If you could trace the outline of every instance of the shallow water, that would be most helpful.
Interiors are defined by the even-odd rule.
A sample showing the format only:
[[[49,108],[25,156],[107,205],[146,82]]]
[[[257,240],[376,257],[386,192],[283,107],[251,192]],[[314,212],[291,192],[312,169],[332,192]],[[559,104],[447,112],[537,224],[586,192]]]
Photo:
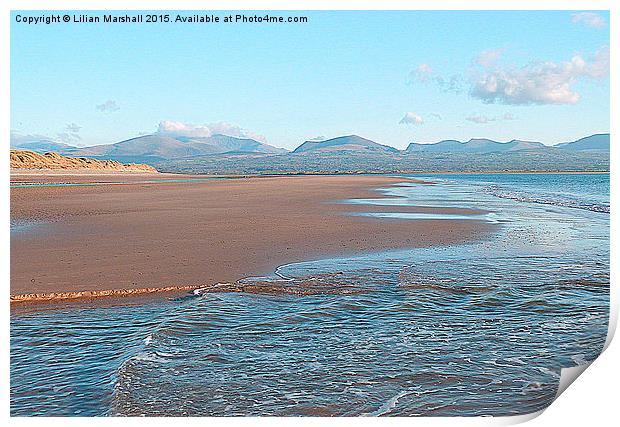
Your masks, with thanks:
[[[426,220],[484,220],[488,222],[495,222],[493,214],[482,214],[478,215],[474,214],[461,215],[457,214],[431,213],[420,213],[398,212],[370,212],[368,213],[354,213],[353,216],[364,216],[377,218],[392,219]]]
[[[391,198],[359,201],[379,205],[449,206],[483,209],[491,213],[471,217],[501,224],[499,231],[487,240],[456,246],[394,251],[343,259],[332,259],[281,266],[272,277],[246,279],[233,286],[210,287],[183,298],[140,302],[132,300],[16,307],[11,314],[11,415],[506,415],[530,413],[550,404],[557,389],[560,368],[592,361],[600,352],[606,337],[609,306],[609,214],[603,209],[587,209],[582,206],[609,206],[609,175],[480,175],[428,177],[439,184],[397,186],[384,190]],[[578,203],[565,204],[567,194]],[[502,197],[507,191],[520,197]]]

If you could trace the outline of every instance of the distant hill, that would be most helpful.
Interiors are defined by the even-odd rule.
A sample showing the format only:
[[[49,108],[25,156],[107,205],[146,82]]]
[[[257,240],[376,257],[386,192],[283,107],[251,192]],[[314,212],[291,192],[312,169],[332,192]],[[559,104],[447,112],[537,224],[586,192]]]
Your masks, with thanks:
[[[446,153],[475,153],[479,154],[526,150],[543,150],[547,147],[539,142],[535,142],[515,140],[508,142],[500,142],[487,139],[472,139],[465,142],[454,140],[444,140],[436,143],[428,144],[412,143],[407,147],[406,152],[423,152]]]
[[[207,144],[210,144],[217,149],[218,153],[229,153],[236,152],[255,153],[276,154],[280,154],[288,152],[288,150],[276,147],[248,138],[238,138],[219,134],[206,138],[200,139],[196,138],[195,141],[203,142]]]
[[[384,152],[398,154],[399,150],[389,146],[383,145],[356,135],[349,135],[321,141],[306,141],[293,151],[294,154],[313,152],[353,151],[360,152],[366,152],[371,151]]]
[[[10,145],[12,149],[19,149],[32,151],[42,153],[53,151],[60,152],[66,152],[78,149],[77,148],[66,144],[44,139],[38,140],[25,140],[21,141],[18,139],[16,140],[12,137]]]
[[[157,170],[151,166],[140,164],[123,164],[118,162],[107,160],[98,160],[86,158],[65,157],[53,152],[41,154],[25,150],[10,150],[10,169],[62,170],[81,170],[104,171],[127,172],[157,173]]]
[[[556,145],[555,147],[565,150],[578,151],[586,151],[593,150],[610,151],[610,134],[596,134],[571,142],[561,143]]]
[[[70,151],[70,155],[87,156],[124,161],[137,161],[149,163],[170,159],[239,152],[273,154],[286,152],[286,150],[278,148],[247,138],[240,138],[223,135],[213,135],[209,137],[189,137],[181,136],[175,137],[163,135],[153,134],[138,137],[112,144],[94,146]]]

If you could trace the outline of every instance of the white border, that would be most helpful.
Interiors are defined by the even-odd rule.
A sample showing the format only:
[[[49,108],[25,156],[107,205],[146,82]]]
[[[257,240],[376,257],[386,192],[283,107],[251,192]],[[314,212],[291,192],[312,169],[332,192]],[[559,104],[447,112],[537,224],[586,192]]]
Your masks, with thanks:
[[[131,0],[92,0],[88,2],[73,0],[44,1],[40,0],[6,0],[1,3],[3,23],[0,27],[2,64],[2,94],[10,94],[9,50],[10,46],[10,10],[40,9],[45,10],[162,10],[232,10],[236,9],[255,10],[403,10],[407,9],[432,10],[610,10],[612,69],[611,76],[619,76],[617,48],[620,33],[615,18],[619,3],[608,0],[578,0],[574,1],[546,0],[469,0],[446,0],[408,1],[384,0],[380,2],[369,0],[350,2],[339,0],[306,0],[293,2],[281,0],[223,0],[207,1],[185,0],[154,0],[150,2]],[[587,372],[541,415],[529,422],[532,426],[567,425],[611,425],[611,420],[617,421],[618,367],[615,361],[620,360],[620,347],[615,343],[601,355]],[[9,347],[9,230],[7,226],[9,219],[8,156],[0,156],[1,167],[5,175],[5,184],[1,189],[4,201],[2,211],[3,219],[1,255],[4,275],[5,302],[3,308],[4,327],[2,331],[2,342]],[[510,418],[402,418],[380,419],[355,419],[356,424],[367,425],[378,423],[430,425],[494,425],[526,421],[530,416]],[[255,425],[259,424],[308,425],[326,421],[326,419],[304,418],[219,418],[213,419],[185,418],[181,421],[188,425],[211,423],[219,425]],[[52,425],[69,424],[73,425],[106,423],[105,424],[143,425],[143,419],[23,418],[13,418],[8,421],[16,425]],[[2,409],[5,417],[9,418],[9,349],[2,353],[3,366]],[[619,274],[616,264],[612,262],[611,315],[608,345],[617,325],[618,293],[613,280]],[[0,103],[3,143],[8,149],[10,128],[10,99],[5,95]],[[611,79],[611,118],[620,118],[618,85]],[[613,147],[619,124],[617,119],[611,122],[612,145],[611,164],[616,166],[619,150]],[[616,248],[620,242],[616,228],[611,226],[611,257],[617,259],[620,252]],[[613,225],[619,195],[617,186],[612,182],[611,200]],[[148,424],[159,425],[169,424],[171,419],[148,419]],[[345,418],[329,419],[330,423],[343,425],[352,421]]]

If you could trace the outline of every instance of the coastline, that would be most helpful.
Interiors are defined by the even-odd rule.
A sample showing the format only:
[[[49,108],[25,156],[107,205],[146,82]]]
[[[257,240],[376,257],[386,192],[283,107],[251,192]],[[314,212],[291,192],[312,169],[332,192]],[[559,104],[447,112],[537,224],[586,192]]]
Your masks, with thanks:
[[[594,170],[590,171],[578,170],[542,170],[538,171],[528,170],[509,170],[505,171],[448,171],[426,172],[422,171],[412,172],[407,174],[421,175],[425,174],[432,175],[457,175],[462,174],[462,175],[485,174],[492,175],[515,174],[574,174],[578,175],[585,174],[610,174],[610,170]]]
[[[34,233],[24,233],[11,239],[11,303],[71,299],[127,296],[161,292],[180,292],[220,283],[231,283],[249,276],[268,274],[281,265],[313,259],[384,250],[455,244],[482,238],[495,227],[480,220],[388,220],[351,215],[360,212],[416,212],[442,214],[479,215],[481,211],[449,207],[372,206],[341,203],[345,199],[383,197],[374,189],[402,183],[411,179],[381,176],[302,176],[220,179],[197,181],[209,177],[168,174],[157,174],[158,179],[196,178],[196,182],[141,183],[145,174],[136,174],[134,185],[115,185],[11,188],[11,221],[40,221],[44,224]],[[57,182],[58,173],[38,178],[37,182]],[[94,176],[70,175],[70,181],[83,181]],[[97,176],[98,181],[114,181],[119,175]],[[124,181],[130,175],[119,174]]]
[[[289,179],[243,180],[95,187],[17,189],[23,195],[47,194],[39,207],[61,206],[84,221],[110,223],[114,217],[134,218],[121,210],[118,201],[165,219],[164,226],[188,217],[183,211],[195,196],[212,197],[217,186],[225,197],[211,199],[216,206],[226,206],[234,221],[241,206],[262,207],[251,197],[258,192],[266,204],[279,202],[277,209],[246,213],[259,220],[261,215],[295,214],[300,207],[315,206],[291,224],[298,227],[331,211],[330,222],[347,213],[340,208],[368,208],[370,203],[407,206],[414,210],[457,207],[499,225],[491,235],[463,244],[361,253],[310,260],[283,265],[266,276],[255,275],[233,283],[222,283],[183,293],[143,293],[125,297],[118,290],[114,296],[11,303],[11,331],[12,415],[200,416],[205,415],[383,415],[502,416],[530,412],[550,404],[557,388],[558,369],[596,359],[607,334],[609,280],[608,247],[600,244],[608,234],[609,217],[558,205],[547,207],[481,192],[468,177],[457,178],[444,185],[442,180],[429,177],[436,185],[376,182],[374,177],[350,179],[339,177],[325,179],[319,195],[312,188],[318,177]],[[608,176],[531,176],[538,183],[548,183],[539,194],[567,188],[585,196],[604,192]],[[460,392],[460,385],[490,384],[499,375],[506,380],[494,387],[481,389],[474,402],[437,407],[437,401]],[[110,211],[99,214],[74,208],[70,200],[80,197],[82,201],[105,200]],[[49,231],[77,219],[70,215],[22,234]],[[300,391],[310,391],[303,407],[279,398]],[[524,178],[488,177],[516,191]],[[336,194],[366,194],[374,200],[344,200],[327,197]],[[168,211],[167,197],[186,202]],[[198,205],[197,217],[217,217]],[[418,373],[401,372],[413,359]],[[281,384],[277,390],[270,386],[265,396],[257,389],[270,384]],[[239,396],[250,396],[257,406],[238,401]],[[425,393],[403,395],[408,387]],[[369,384],[369,388],[351,389],[351,384]],[[547,369],[532,369],[528,359]],[[523,383],[535,385],[524,395]],[[399,400],[384,413],[385,402],[391,402]],[[149,202],[145,195],[163,196]],[[436,231],[444,234],[449,226],[444,225]],[[395,223],[377,220],[387,228]],[[131,235],[117,238],[127,244]],[[273,198],[285,191],[289,198]],[[373,235],[370,240],[382,240],[385,236]],[[67,227],[67,233],[84,231]]]
[[[584,170],[487,170],[468,170],[460,171],[442,170],[438,171],[424,170],[413,170],[409,171],[375,172],[353,173],[343,173],[339,174],[321,173],[278,174],[266,175],[243,175],[246,176],[316,176],[378,176],[425,175],[434,175],[455,174],[459,175],[478,174],[498,175],[505,174],[610,174],[610,170],[594,170],[590,171]],[[207,175],[210,176],[226,176],[224,175]],[[175,174],[172,172],[164,172],[170,174]]]

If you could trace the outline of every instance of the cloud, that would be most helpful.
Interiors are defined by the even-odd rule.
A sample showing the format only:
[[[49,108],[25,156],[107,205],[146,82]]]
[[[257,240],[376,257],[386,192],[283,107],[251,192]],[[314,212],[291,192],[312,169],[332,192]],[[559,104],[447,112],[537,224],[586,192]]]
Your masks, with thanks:
[[[56,133],[56,136],[43,135],[39,134],[23,134],[12,129],[10,136],[10,143],[13,145],[17,145],[30,142],[46,141],[53,142],[62,142],[62,143],[75,145],[82,139],[79,133],[82,127],[74,123],[69,123],[60,132]]]
[[[67,144],[72,144],[81,141],[82,137],[78,134],[82,127],[74,123],[69,123],[71,124],[67,124],[62,132],[57,133],[57,137],[56,140]]]
[[[324,136],[317,136],[315,137],[307,140],[310,141],[322,141],[326,140],[326,137]]]
[[[466,117],[465,120],[479,124],[486,124],[492,122],[506,120],[517,120],[517,117],[511,113],[506,113],[500,116],[488,116],[480,114],[473,114]]]
[[[107,101],[101,104],[95,106],[95,107],[98,111],[105,112],[114,112],[119,110],[120,108],[116,102],[117,101],[111,100],[107,100]]]
[[[499,103],[515,105],[544,104],[576,104],[582,96],[573,87],[581,78],[589,78],[600,79],[609,75],[609,47],[602,47],[594,56],[589,63],[582,55],[576,54],[568,61],[557,63],[549,61],[532,63],[519,69],[496,69],[485,72],[474,79],[471,91],[472,96],[481,100],[486,103]]]
[[[11,130],[10,137],[10,142],[11,146],[18,146],[25,143],[34,142],[50,142],[63,143],[71,145],[77,145],[82,139],[78,133],[81,127],[72,123],[72,124],[66,126],[62,131],[57,133],[56,136],[43,135],[39,134],[23,134],[15,130]]]
[[[417,114],[413,112],[406,112],[404,116],[399,122],[399,124],[405,124],[420,125],[424,123],[424,121],[422,117]]]
[[[417,66],[414,70],[410,72],[408,82],[411,84],[415,82],[425,83],[423,84],[434,83],[442,90],[446,92],[452,92],[459,93],[462,89],[462,82],[463,80],[461,76],[457,74],[447,77],[443,76],[435,71],[429,64],[424,63]]]
[[[219,122],[210,124],[198,125],[173,121],[161,121],[158,126],[157,134],[175,137],[183,136],[188,137],[207,137],[218,134],[241,138],[250,138],[264,143],[265,137],[245,130],[238,126],[225,122]]]
[[[590,27],[597,28],[601,28],[606,26],[606,22],[604,18],[600,15],[596,13],[590,12],[580,12],[578,13],[574,13],[571,18],[571,22],[574,24],[581,24]]]
[[[65,130],[68,132],[75,133],[79,133],[79,132],[82,127],[74,123],[71,123],[66,125]]]
[[[485,124],[495,120],[497,119],[493,117],[489,117],[482,115],[471,115],[465,118],[465,119],[472,122],[479,124]]]
[[[445,92],[449,92],[460,93],[462,89],[463,78],[457,74],[452,75],[452,76],[445,78],[441,76],[436,76],[434,80],[437,85]]]
[[[483,51],[479,54],[475,60],[476,63],[482,66],[487,67],[491,65],[497,61],[502,55],[505,49],[501,48],[496,49],[488,49]]]
[[[416,69],[411,72],[410,77],[418,81],[422,82],[426,82],[432,77],[433,73],[433,68],[428,64],[424,63],[417,66]]]
[[[67,144],[73,144],[77,142],[81,141],[81,137],[79,135],[71,133],[66,132],[62,132],[57,134],[57,136],[56,140]]]

